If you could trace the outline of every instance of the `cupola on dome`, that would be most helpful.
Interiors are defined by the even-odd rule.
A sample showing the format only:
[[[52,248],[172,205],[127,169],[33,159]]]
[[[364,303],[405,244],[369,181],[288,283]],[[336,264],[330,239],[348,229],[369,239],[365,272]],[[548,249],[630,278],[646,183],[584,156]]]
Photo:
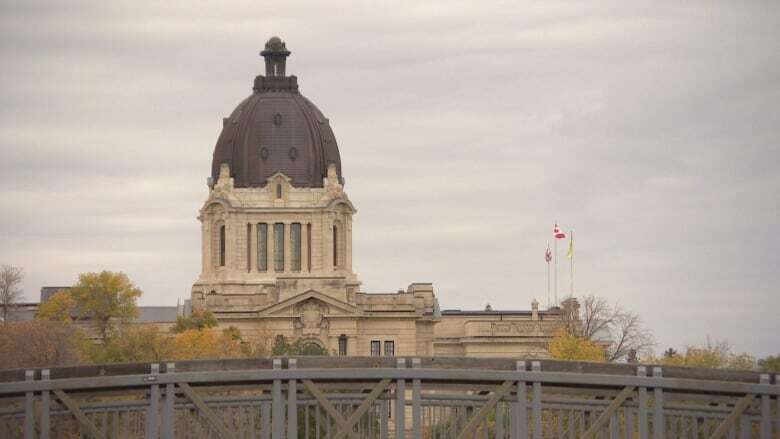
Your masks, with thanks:
[[[322,187],[330,163],[335,165],[339,179],[343,184],[340,157],[335,137],[328,121],[315,105],[299,92],[296,75],[286,76],[286,59],[291,53],[279,37],[271,37],[261,54],[265,60],[265,75],[255,77],[253,93],[239,104],[229,117],[223,120],[223,128],[215,147],[212,164],[212,178],[217,181],[222,163],[228,163],[235,187],[261,187],[266,185],[269,177],[278,172],[288,175],[294,187]]]

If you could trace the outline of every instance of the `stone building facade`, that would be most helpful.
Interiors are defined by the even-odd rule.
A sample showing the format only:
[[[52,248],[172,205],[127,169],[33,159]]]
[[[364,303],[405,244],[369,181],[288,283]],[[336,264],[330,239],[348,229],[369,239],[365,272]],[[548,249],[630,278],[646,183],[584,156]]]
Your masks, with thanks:
[[[284,42],[276,37],[270,39],[261,54],[265,58],[266,74],[255,77],[253,92],[225,119],[214,152],[208,195],[198,217],[202,225],[202,270],[191,291],[192,309],[209,308],[223,325],[237,326],[248,339],[273,340],[279,336],[311,343],[337,355],[370,355],[545,356],[545,345],[561,321],[561,309],[539,310],[535,300],[530,311],[441,311],[432,284],[412,283],[405,291],[389,294],[370,294],[363,291],[352,262],[352,238],[353,216],[358,212],[345,191],[338,145],[327,118],[299,92],[297,77],[286,75],[286,60],[290,54]]]

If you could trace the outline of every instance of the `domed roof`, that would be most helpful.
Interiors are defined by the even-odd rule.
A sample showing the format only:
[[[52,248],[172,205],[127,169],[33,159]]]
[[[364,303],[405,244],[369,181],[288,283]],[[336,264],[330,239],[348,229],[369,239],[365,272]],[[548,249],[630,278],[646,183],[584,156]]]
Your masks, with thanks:
[[[261,54],[265,58],[266,75],[255,77],[253,94],[240,103],[230,116],[223,120],[223,128],[215,147],[212,164],[212,178],[217,181],[221,164],[228,163],[235,187],[261,187],[266,185],[269,177],[280,171],[291,178],[291,185],[298,187],[322,187],[329,164],[335,164],[339,179],[343,184],[340,157],[335,137],[328,121],[314,104],[299,93],[296,76],[285,76],[286,57],[290,54],[282,40],[274,36],[266,44]]]

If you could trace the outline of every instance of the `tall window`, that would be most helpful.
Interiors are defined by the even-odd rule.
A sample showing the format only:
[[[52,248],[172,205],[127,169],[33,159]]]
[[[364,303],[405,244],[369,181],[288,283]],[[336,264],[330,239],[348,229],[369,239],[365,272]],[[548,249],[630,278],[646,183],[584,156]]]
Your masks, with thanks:
[[[385,357],[386,356],[394,356],[395,354],[394,345],[394,341],[389,340],[384,342]]]
[[[346,335],[343,334],[339,337],[338,342],[338,348],[339,356],[346,356],[347,354],[347,340],[348,340]]]
[[[307,270],[311,273],[312,257],[312,227],[311,223],[306,224],[307,230]]]
[[[225,225],[221,225],[219,229],[219,266],[225,266],[226,254],[226,234]]]
[[[264,223],[258,223],[257,226],[257,263],[259,271],[268,271],[268,255],[267,251],[268,245],[268,225]]]
[[[373,356],[381,356],[381,341],[377,340],[372,340],[370,343],[370,355]]]
[[[252,251],[251,247],[252,237],[252,224],[247,224],[246,238],[247,242],[246,247],[247,251],[246,252],[246,262],[247,272],[251,272],[252,267],[251,264],[251,255]]]
[[[338,265],[338,226],[334,225],[332,230],[333,254],[333,265],[334,269],[339,266]]]
[[[284,223],[274,223],[274,267],[275,271],[280,272],[284,271]]]
[[[276,197],[277,199],[281,199],[282,197],[282,185],[280,184],[276,184]]]
[[[292,223],[291,226],[291,271],[301,271],[301,223]]]

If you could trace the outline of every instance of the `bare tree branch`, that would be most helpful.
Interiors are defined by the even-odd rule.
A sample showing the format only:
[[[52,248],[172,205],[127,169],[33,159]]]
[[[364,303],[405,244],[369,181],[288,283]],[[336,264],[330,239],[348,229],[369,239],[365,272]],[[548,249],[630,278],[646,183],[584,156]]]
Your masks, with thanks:
[[[21,268],[3,264],[0,268],[0,307],[2,307],[2,319],[5,325],[8,321],[8,313],[10,308],[23,297],[22,291],[18,286],[21,282],[23,278],[23,272]]]

